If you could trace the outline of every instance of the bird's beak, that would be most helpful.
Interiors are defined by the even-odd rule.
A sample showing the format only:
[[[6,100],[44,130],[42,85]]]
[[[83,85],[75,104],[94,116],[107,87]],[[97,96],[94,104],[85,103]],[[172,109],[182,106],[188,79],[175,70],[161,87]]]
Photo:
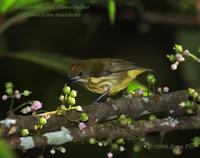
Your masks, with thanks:
[[[81,76],[74,76],[76,77],[68,78],[67,81],[67,85],[71,85],[71,84],[79,81],[80,77]]]

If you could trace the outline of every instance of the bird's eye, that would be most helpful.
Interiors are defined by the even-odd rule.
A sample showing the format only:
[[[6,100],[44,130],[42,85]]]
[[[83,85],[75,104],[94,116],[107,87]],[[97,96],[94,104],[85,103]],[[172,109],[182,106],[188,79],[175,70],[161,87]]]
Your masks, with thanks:
[[[78,76],[82,76],[83,74],[83,72],[80,72]]]

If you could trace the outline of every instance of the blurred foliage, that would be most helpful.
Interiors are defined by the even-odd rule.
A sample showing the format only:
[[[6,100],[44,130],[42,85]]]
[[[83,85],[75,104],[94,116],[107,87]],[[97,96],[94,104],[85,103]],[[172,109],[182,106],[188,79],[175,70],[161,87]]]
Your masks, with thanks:
[[[44,0],[27,0],[29,1],[25,0],[3,0],[1,1],[0,2],[0,13],[3,14],[18,10],[19,9],[21,9],[18,7],[23,7],[30,6],[41,2]]]
[[[144,8],[142,9],[153,10],[162,12],[177,13],[192,13],[197,12],[197,3],[200,1],[196,0],[166,0],[162,0],[162,2],[159,0],[153,0],[149,1],[145,0],[139,0],[141,5]]]
[[[111,25],[113,25],[115,22],[116,6],[115,1],[113,0],[108,0],[108,12]]]
[[[14,158],[15,157],[13,151],[14,150],[10,150],[12,149],[2,140],[0,140],[0,158]]]
[[[60,55],[47,53],[37,52],[18,52],[20,53],[7,54],[7,56],[13,58],[18,59],[35,63],[57,71],[62,73],[66,73],[69,67],[75,60],[75,59],[68,57],[58,56]]]

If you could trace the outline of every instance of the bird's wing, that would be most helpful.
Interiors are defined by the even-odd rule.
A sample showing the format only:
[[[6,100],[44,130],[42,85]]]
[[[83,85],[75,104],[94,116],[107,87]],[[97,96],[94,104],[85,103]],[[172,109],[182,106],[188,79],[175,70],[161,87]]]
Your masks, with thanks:
[[[98,62],[97,67],[98,68],[94,68],[91,75],[94,77],[107,76],[111,74],[116,73],[122,72],[134,69],[138,69],[138,70],[140,69],[144,71],[147,71],[151,69],[147,69],[139,67],[134,66],[132,62],[126,60],[120,59],[106,58],[102,58],[104,59],[97,59],[94,61]]]

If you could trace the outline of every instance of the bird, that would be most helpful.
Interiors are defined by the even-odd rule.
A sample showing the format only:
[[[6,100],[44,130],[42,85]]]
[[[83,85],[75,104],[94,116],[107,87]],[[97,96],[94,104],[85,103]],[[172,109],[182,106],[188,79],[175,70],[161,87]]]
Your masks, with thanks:
[[[106,95],[114,95],[125,89],[132,81],[134,79],[139,75],[147,71],[152,71],[151,69],[135,66],[133,62],[126,60],[122,59],[110,58],[91,58],[93,59],[80,60],[74,63],[69,67],[68,72],[68,77],[70,81],[70,83],[74,82],[78,82],[80,84],[85,88],[90,91],[94,93],[101,94],[101,96],[96,100],[98,101],[103,97]]]

